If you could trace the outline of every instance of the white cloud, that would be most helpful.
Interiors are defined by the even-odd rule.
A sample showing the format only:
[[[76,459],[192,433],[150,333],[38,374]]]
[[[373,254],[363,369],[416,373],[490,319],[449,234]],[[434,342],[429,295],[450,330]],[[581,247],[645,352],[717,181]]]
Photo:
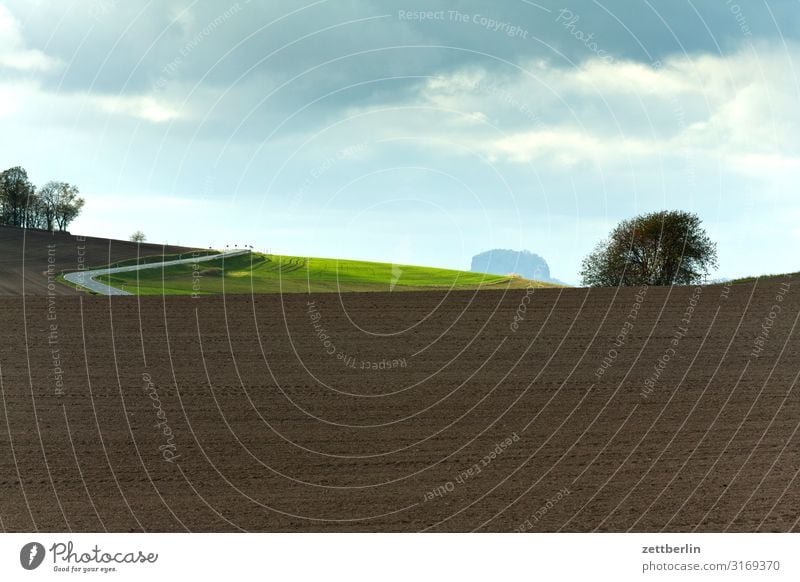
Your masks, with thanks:
[[[33,118],[42,117],[42,112],[60,117],[63,122],[78,114],[89,116],[95,113],[100,113],[116,116],[132,118],[156,124],[168,122],[182,117],[180,110],[163,96],[159,98],[147,95],[121,95],[117,96],[80,93],[51,93],[44,89],[39,82],[32,81],[18,81],[12,82],[0,83],[0,118],[14,116],[20,118],[26,117]]]
[[[503,158],[518,163],[528,163],[539,160],[550,160],[561,166],[572,166],[583,161],[590,161],[596,163],[606,163],[613,160],[620,161],[635,157],[657,153],[652,143],[641,139],[612,136],[603,137],[571,129],[549,129],[515,134],[508,137],[499,138],[487,144],[486,148],[492,159]]]
[[[686,63],[682,58],[659,66],[651,66],[640,62],[622,61],[607,62],[601,59],[585,61],[579,68],[545,72],[546,76],[551,79],[557,88],[583,92],[594,91],[599,97],[617,94],[650,95],[654,94],[667,95],[677,95],[695,92],[696,84],[690,73],[684,69]]]
[[[0,118],[27,113],[35,116],[44,111],[62,110],[66,112],[88,109],[135,118],[154,123],[170,121],[178,117],[177,109],[167,104],[163,96],[139,95],[109,96],[105,95],[72,93],[57,94],[46,91],[34,75],[29,75],[24,79],[8,80],[0,84]],[[0,69],[10,69],[31,74],[51,72],[62,65],[61,61],[48,55],[41,51],[27,48],[20,23],[6,6],[0,4]]]
[[[786,50],[762,45],[757,51],[750,47],[726,56],[707,55],[671,57],[655,67],[637,62],[590,60],[573,69],[556,68],[541,61],[531,63],[525,71],[503,76],[491,75],[485,70],[470,68],[432,79],[421,88],[416,98],[432,106],[460,112],[474,123],[454,123],[446,113],[433,111],[430,115],[439,119],[429,124],[432,132],[440,131],[453,141],[461,141],[495,159],[517,164],[548,160],[558,168],[583,162],[601,165],[628,165],[633,160],[642,163],[659,162],[659,158],[685,157],[726,165],[733,171],[768,178],[776,173],[790,173],[796,178],[800,163],[800,111],[795,63],[800,64],[800,47],[791,46]]]
[[[155,123],[164,123],[180,117],[177,109],[150,96],[87,96],[86,98],[99,106],[102,110],[111,114],[120,114]]]
[[[6,7],[0,4],[0,68],[32,72],[48,72],[60,66],[60,61],[47,55],[42,51],[26,48],[20,24]]]

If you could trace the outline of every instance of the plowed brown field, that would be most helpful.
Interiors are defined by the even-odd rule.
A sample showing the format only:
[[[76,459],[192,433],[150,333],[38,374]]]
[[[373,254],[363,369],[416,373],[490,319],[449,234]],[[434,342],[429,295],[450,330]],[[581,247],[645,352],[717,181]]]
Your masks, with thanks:
[[[800,291],[797,279],[782,278],[729,287],[625,289],[618,290],[552,289],[527,291],[489,292],[204,297],[21,297],[0,299],[0,527],[7,531],[229,531],[786,531],[798,529],[800,514],[800,395],[798,391]]]
[[[69,233],[28,230],[0,225],[0,296],[25,294],[30,295],[74,295],[79,292],[66,285],[52,284],[52,280],[63,271],[72,271],[90,267],[97,267],[142,256],[179,253],[193,250],[185,247],[131,242],[73,235]]]

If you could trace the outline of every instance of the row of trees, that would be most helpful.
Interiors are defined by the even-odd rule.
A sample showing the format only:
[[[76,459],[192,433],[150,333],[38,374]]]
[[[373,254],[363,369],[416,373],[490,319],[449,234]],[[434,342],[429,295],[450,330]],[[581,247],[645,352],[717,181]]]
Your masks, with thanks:
[[[622,221],[610,234],[607,239],[599,243],[593,252],[584,259],[581,274],[584,285],[606,287],[652,285],[685,285],[701,283],[717,265],[717,249],[703,228],[700,218],[695,214],[683,211],[658,211]]]
[[[21,167],[13,167],[0,173],[0,225],[28,228],[65,231],[70,223],[80,214],[84,204],[84,199],[79,197],[79,191],[77,187],[66,182],[52,181],[39,188],[35,187],[28,178],[27,172]]]

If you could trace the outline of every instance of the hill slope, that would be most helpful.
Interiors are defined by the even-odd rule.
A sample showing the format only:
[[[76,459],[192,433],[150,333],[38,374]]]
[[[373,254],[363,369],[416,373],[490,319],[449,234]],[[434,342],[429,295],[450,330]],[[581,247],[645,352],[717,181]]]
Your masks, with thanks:
[[[56,282],[48,288],[48,280],[53,281],[56,275],[63,271],[76,270],[85,267],[99,266],[140,256],[187,252],[193,250],[186,247],[134,243],[125,241],[91,237],[82,237],[71,234],[0,226],[0,295],[45,295],[49,293],[57,295],[68,295],[77,293],[74,289]],[[48,269],[52,275],[48,279]]]
[[[526,279],[435,268],[362,261],[270,255],[252,253],[249,255],[211,261],[196,265],[182,265],[97,277],[99,281],[142,295],[173,295],[235,293],[282,293],[427,290],[435,289],[522,288],[531,284]],[[536,282],[535,287],[552,286]]]

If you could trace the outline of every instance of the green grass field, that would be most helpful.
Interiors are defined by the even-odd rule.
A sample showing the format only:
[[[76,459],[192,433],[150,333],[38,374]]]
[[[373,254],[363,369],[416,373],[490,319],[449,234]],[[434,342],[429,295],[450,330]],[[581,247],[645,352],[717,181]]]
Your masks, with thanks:
[[[452,289],[456,290],[485,289],[526,288],[531,282],[515,277],[491,275],[453,270],[362,261],[252,254],[204,262],[193,265],[187,264],[98,277],[98,281],[142,295],[164,295],[210,294],[338,292],[375,291],[413,291],[437,289]],[[536,282],[538,287],[556,287],[556,285]]]
[[[757,276],[752,276],[735,279],[726,282],[726,284],[734,284],[749,283],[755,281],[760,281],[762,282],[784,280],[791,277],[796,277],[799,273],[787,273],[783,274],[773,274]]]

